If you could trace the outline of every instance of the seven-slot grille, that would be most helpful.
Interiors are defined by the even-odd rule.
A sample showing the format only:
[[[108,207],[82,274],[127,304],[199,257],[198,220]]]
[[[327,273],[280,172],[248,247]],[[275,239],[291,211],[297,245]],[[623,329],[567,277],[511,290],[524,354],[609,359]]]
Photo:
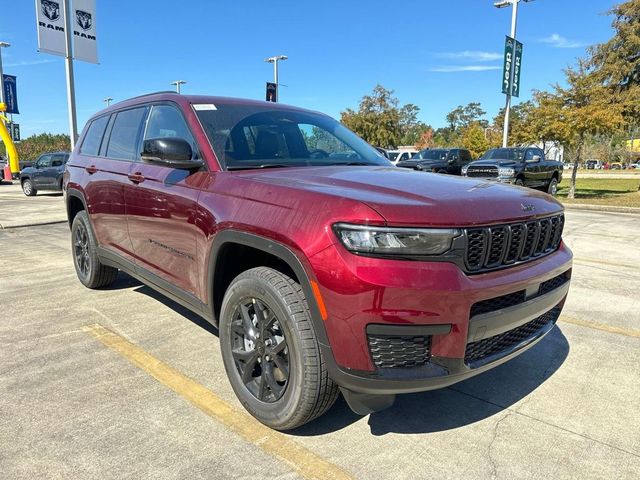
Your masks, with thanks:
[[[464,229],[464,234],[467,240],[465,258],[466,266],[469,271],[475,273],[494,269],[534,259],[550,253],[556,250],[560,244],[564,222],[564,215],[559,215],[538,219],[533,221],[488,227],[470,228]]]

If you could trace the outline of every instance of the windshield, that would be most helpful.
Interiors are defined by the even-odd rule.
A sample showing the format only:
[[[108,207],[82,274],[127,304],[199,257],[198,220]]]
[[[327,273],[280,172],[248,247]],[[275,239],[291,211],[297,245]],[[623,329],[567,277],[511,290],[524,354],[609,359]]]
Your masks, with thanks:
[[[228,170],[257,168],[344,165],[368,165],[391,166],[390,162],[375,149],[341,124],[327,116],[316,113],[288,110],[259,105],[216,104],[218,105],[193,105],[196,113],[221,164]]]
[[[412,157],[415,159],[425,159],[438,160],[442,160],[446,159],[449,150],[443,149],[427,149],[419,152]]]
[[[480,160],[494,159],[505,160],[514,160],[521,161],[524,155],[524,149],[516,148],[499,148],[489,150],[483,154],[480,158]]]
[[[390,160],[395,161],[398,157],[400,153],[401,152],[394,152],[388,151],[387,154]]]

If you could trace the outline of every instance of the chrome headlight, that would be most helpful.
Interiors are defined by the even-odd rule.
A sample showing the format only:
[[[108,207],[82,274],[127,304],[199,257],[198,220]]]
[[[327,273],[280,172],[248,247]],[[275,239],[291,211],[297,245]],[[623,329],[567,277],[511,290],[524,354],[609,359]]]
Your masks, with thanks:
[[[463,166],[461,170],[461,174],[462,176],[466,176],[468,168],[468,166],[466,165],[464,166]]]
[[[340,223],[334,225],[334,230],[344,246],[351,252],[380,255],[416,256],[425,255],[436,255],[446,253],[451,247],[453,239],[462,233],[457,229],[435,228],[395,228],[357,225]]]
[[[498,172],[499,176],[502,177],[510,177],[514,175],[515,175],[515,170],[514,168],[506,167],[499,167]]]

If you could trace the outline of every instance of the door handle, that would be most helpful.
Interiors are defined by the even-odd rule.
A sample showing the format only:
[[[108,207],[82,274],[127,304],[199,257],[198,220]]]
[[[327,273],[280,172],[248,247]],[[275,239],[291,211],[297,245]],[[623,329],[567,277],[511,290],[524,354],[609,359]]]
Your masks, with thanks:
[[[96,173],[98,170],[96,166],[94,165],[89,166],[85,167],[86,173],[87,171],[90,175]]]
[[[142,183],[145,179],[144,175],[140,172],[136,172],[134,173],[128,174],[128,179],[132,182],[136,184]]]

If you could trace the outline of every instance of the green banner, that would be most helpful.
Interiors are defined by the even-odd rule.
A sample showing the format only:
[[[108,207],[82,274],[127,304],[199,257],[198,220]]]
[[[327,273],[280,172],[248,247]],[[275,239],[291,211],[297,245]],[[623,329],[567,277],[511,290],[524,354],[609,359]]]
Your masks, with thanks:
[[[514,39],[506,35],[504,53],[503,71],[502,82],[502,93],[509,94],[511,87],[511,68],[513,60],[514,43]]]
[[[520,42],[506,35],[505,42],[502,83],[502,93],[511,95],[517,97],[519,97],[523,46]]]
[[[515,48],[514,61],[512,82],[511,93],[512,96],[517,97],[519,96],[522,60],[523,44],[515,40]]]

